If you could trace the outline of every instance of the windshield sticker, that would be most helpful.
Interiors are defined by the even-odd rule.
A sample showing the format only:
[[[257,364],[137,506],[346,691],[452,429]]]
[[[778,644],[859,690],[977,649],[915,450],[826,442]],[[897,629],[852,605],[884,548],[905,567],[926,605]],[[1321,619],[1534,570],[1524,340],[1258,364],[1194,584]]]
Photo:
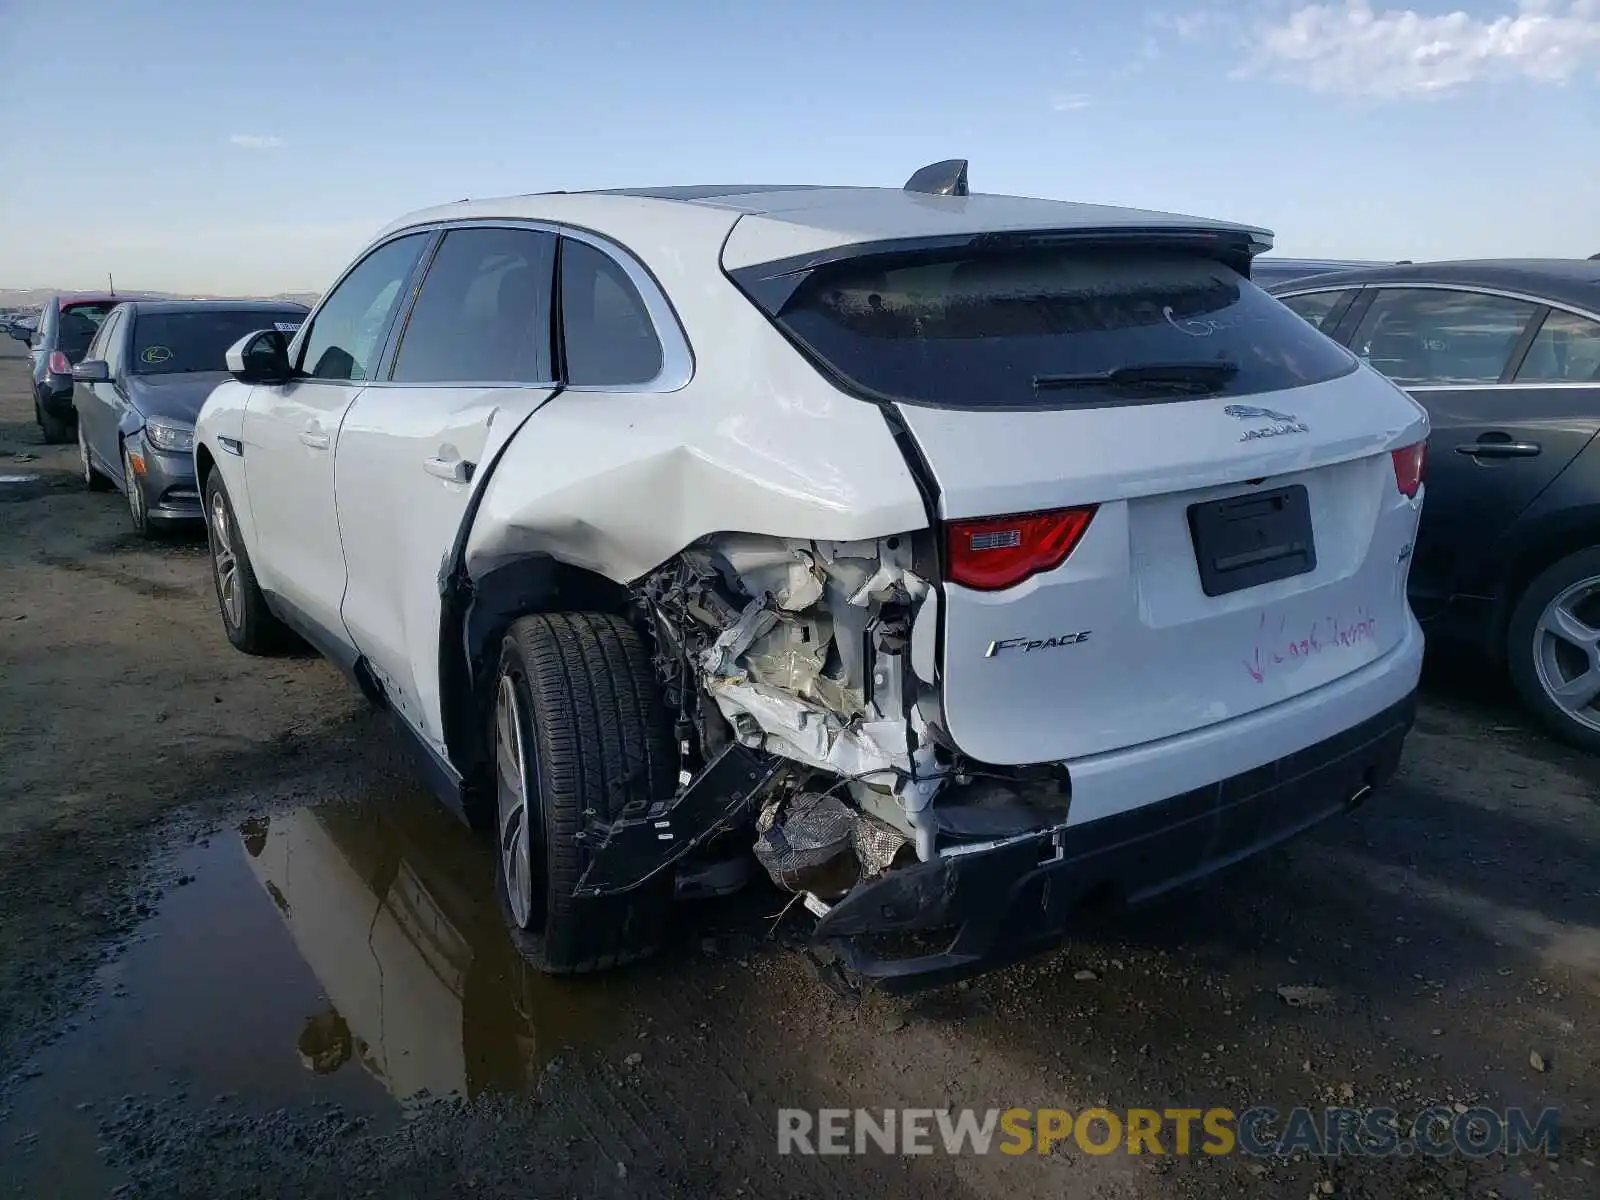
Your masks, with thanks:
[[[169,361],[173,356],[171,349],[160,345],[151,345],[144,349],[140,356],[142,362],[152,365],[160,364]]]
[[[275,329],[280,332],[290,334],[298,331],[301,323],[297,322],[275,322]]]

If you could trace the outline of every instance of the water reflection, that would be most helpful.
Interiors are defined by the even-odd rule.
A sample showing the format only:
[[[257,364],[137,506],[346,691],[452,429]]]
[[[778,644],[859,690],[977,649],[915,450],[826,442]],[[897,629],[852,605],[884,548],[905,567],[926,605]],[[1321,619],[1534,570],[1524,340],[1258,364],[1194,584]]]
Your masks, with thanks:
[[[506,938],[495,906],[489,853],[447,815],[420,798],[398,795],[365,805],[312,808],[246,822],[240,829],[246,860],[326,994],[327,1008],[307,1014],[295,1049],[303,1065],[316,1074],[336,1072],[354,1059],[396,1098],[525,1089],[557,1049],[583,1042],[607,1026],[615,1006],[608,982],[552,980],[528,969]]]

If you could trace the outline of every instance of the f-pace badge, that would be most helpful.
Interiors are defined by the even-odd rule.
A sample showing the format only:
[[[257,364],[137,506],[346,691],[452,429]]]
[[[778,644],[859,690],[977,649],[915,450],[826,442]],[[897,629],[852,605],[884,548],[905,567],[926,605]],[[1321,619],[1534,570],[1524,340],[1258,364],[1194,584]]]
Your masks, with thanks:
[[[1025,653],[1079,644],[1088,640],[1091,631],[1085,630],[1036,639],[1021,637],[996,640],[990,642],[985,652],[985,657],[994,657],[1000,653],[1010,651]]]
[[[1247,429],[1238,440],[1244,442],[1285,435],[1309,432],[1309,427],[1294,415],[1259,406],[1236,404],[1228,404],[1223,410],[1225,414],[1241,421],[1273,421],[1270,427]]]

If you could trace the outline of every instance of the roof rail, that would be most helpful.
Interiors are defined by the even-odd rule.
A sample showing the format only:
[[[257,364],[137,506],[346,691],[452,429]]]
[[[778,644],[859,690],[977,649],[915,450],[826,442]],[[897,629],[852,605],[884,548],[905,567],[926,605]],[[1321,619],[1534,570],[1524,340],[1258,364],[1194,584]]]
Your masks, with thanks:
[[[904,185],[903,190],[934,195],[968,196],[968,162],[964,159],[950,159],[927,165],[916,171]]]

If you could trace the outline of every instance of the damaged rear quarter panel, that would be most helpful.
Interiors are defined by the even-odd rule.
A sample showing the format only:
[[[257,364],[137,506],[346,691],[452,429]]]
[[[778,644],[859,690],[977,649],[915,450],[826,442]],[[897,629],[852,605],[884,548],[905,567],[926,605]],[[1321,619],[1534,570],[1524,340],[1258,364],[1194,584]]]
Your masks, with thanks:
[[[521,556],[545,555],[629,584],[695,541],[718,531],[739,531],[780,537],[856,541],[927,528],[928,518],[920,493],[877,407],[841,392],[814,371],[721,272],[718,255],[727,215],[710,212],[662,218],[658,207],[631,227],[624,212],[609,231],[649,268],[674,306],[695,356],[695,374],[688,385],[672,393],[564,391],[532,417],[516,435],[489,481],[466,547],[466,569],[473,578]],[[720,219],[723,232],[699,226]]]

